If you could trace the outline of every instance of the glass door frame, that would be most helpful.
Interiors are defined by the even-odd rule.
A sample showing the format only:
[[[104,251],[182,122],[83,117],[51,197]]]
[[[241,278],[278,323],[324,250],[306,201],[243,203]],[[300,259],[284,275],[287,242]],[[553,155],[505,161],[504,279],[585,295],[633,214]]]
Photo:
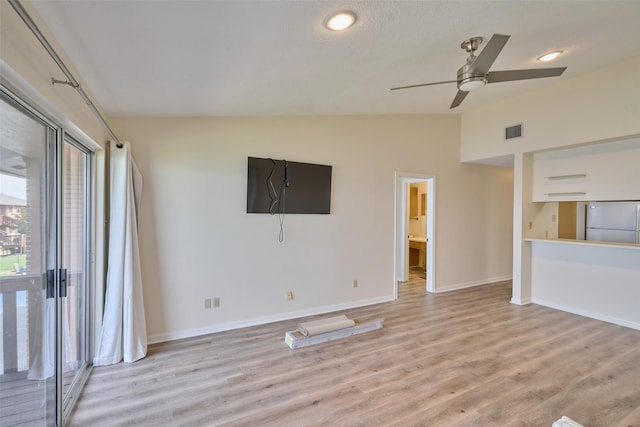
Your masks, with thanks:
[[[47,270],[53,270],[55,279],[54,292],[54,304],[55,308],[54,323],[55,337],[50,338],[54,341],[55,353],[54,372],[55,382],[55,396],[48,396],[45,400],[46,407],[49,408],[49,402],[54,402],[55,420],[46,415],[45,422],[49,425],[52,421],[58,426],[63,425],[67,420],[92,368],[93,346],[92,334],[94,317],[95,257],[94,241],[96,233],[96,226],[94,219],[96,201],[94,175],[96,168],[94,152],[60,125],[0,82],[0,99],[45,127],[43,184],[41,199],[44,200],[42,226],[45,230],[39,230],[44,240],[41,244],[46,249],[38,248],[43,254],[42,273],[45,278]],[[85,186],[82,202],[85,208],[82,219],[83,241],[82,259],[84,296],[82,312],[82,352],[85,362],[73,380],[66,395],[63,391],[63,345],[62,300],[60,294],[60,274],[65,267],[63,263],[64,209],[63,204],[63,165],[65,144],[69,144],[81,151],[85,159],[82,177]]]
[[[34,379],[29,381],[38,381],[43,384],[41,397],[35,396],[36,400],[42,399],[43,411],[35,418],[47,425],[61,425],[59,406],[60,398],[56,390],[57,373],[56,366],[58,311],[57,304],[58,294],[57,267],[60,261],[58,245],[59,235],[58,223],[59,219],[57,208],[58,189],[57,174],[58,174],[56,149],[61,132],[61,128],[31,105],[4,86],[0,84],[0,99],[27,119],[43,127],[43,139],[38,142],[41,146],[39,150],[42,157],[37,165],[38,174],[34,176],[30,174],[25,175],[25,185],[35,187],[36,191],[30,194],[38,210],[36,220],[30,204],[26,206],[33,223],[28,227],[34,247],[28,249],[39,258],[38,264],[30,263],[32,268],[37,268],[32,273],[40,276],[40,296],[32,307],[33,302],[29,299],[28,316],[35,315],[35,328],[29,331],[29,358],[27,370],[32,371],[31,351],[41,360],[35,364],[36,370]],[[29,199],[29,190],[27,190],[27,202]]]
[[[62,397],[62,403],[60,423],[63,424],[69,417],[87,379],[92,369],[92,355],[93,341],[91,336],[92,326],[92,307],[93,295],[91,283],[94,276],[93,265],[93,241],[94,231],[92,225],[93,211],[93,188],[92,172],[94,165],[94,158],[93,153],[70,134],[62,129],[58,146],[60,157],[59,167],[61,168],[59,176],[60,187],[64,184],[65,169],[64,168],[65,150],[72,147],[78,150],[84,157],[82,176],[84,187],[82,202],[83,206],[82,229],[83,240],[82,245],[82,291],[81,318],[79,324],[80,330],[80,353],[83,359],[71,383],[65,393],[64,380],[64,343],[60,340],[62,347],[57,354],[59,358],[58,368],[60,373],[56,384],[58,395]],[[64,187],[59,193],[58,205],[60,210],[60,225],[61,235],[65,236],[64,220],[65,216],[64,207]],[[58,298],[59,312],[58,332],[63,335],[64,312],[62,308],[62,299]],[[64,263],[64,252],[62,237],[59,241],[59,258],[63,268],[69,268]]]

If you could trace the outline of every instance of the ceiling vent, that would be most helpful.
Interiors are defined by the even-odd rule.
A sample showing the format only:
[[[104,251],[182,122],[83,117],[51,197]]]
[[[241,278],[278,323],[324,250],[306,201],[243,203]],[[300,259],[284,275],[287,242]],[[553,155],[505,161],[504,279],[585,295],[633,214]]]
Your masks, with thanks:
[[[523,136],[523,124],[521,123],[516,125],[510,126],[505,128],[505,140],[511,140],[517,138],[519,138]]]

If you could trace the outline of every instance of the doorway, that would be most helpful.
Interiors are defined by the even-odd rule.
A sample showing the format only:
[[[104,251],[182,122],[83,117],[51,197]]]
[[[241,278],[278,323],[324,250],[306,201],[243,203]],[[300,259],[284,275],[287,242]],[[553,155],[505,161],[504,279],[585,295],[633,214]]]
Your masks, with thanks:
[[[394,298],[398,297],[398,284],[409,279],[409,263],[412,252],[425,250],[420,255],[423,259],[418,263],[425,268],[425,288],[427,292],[435,292],[435,255],[434,251],[435,243],[435,175],[396,172],[395,181],[395,202],[396,206],[395,213],[395,280]],[[421,188],[415,184],[421,185],[424,189],[424,195],[419,191],[412,190],[412,188]],[[412,197],[417,197],[417,203],[412,204]],[[411,233],[416,231],[416,225],[419,233]],[[424,245],[421,244],[424,237]]]

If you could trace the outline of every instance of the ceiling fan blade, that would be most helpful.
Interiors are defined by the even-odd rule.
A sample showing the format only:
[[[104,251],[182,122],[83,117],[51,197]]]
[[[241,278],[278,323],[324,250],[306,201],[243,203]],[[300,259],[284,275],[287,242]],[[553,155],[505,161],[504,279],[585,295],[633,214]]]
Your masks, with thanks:
[[[489,72],[486,77],[487,79],[487,83],[491,83],[511,81],[550,77],[560,76],[566,69],[566,67],[560,67],[556,68],[530,69],[513,70],[497,71]]]
[[[490,68],[506,44],[510,37],[509,35],[494,34],[487,44],[474,61],[471,66],[471,72],[475,73],[484,74],[488,73]]]
[[[450,109],[452,109],[460,105],[465,98],[469,92],[458,90],[458,91],[450,107]]]
[[[452,83],[457,83],[457,80],[450,80],[448,81],[434,82],[432,83],[418,84],[392,88],[389,90],[395,90],[411,88],[426,86],[443,84]]]

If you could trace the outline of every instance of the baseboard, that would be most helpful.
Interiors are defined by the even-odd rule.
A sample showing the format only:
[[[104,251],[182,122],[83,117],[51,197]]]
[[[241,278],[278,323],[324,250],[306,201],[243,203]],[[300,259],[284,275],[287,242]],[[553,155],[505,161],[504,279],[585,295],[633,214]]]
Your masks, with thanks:
[[[532,302],[536,304],[559,310],[606,322],[638,330],[640,330],[640,323],[614,317],[578,308],[544,300],[539,298],[533,297]]]
[[[451,285],[444,287],[436,287],[435,293],[440,293],[447,292],[469,288],[479,286],[491,284],[504,281],[511,280],[513,275],[504,275],[506,276],[501,276],[463,283]]]
[[[513,298],[510,301],[510,303],[518,305],[527,305],[532,303],[531,298],[517,299]]]
[[[383,297],[357,301],[347,303],[313,308],[291,312],[275,314],[275,315],[254,318],[212,325],[200,328],[189,329],[161,334],[156,334],[148,336],[148,343],[152,344],[199,336],[214,333],[271,323],[281,321],[301,318],[314,315],[323,314],[387,302],[394,301],[393,295]]]

